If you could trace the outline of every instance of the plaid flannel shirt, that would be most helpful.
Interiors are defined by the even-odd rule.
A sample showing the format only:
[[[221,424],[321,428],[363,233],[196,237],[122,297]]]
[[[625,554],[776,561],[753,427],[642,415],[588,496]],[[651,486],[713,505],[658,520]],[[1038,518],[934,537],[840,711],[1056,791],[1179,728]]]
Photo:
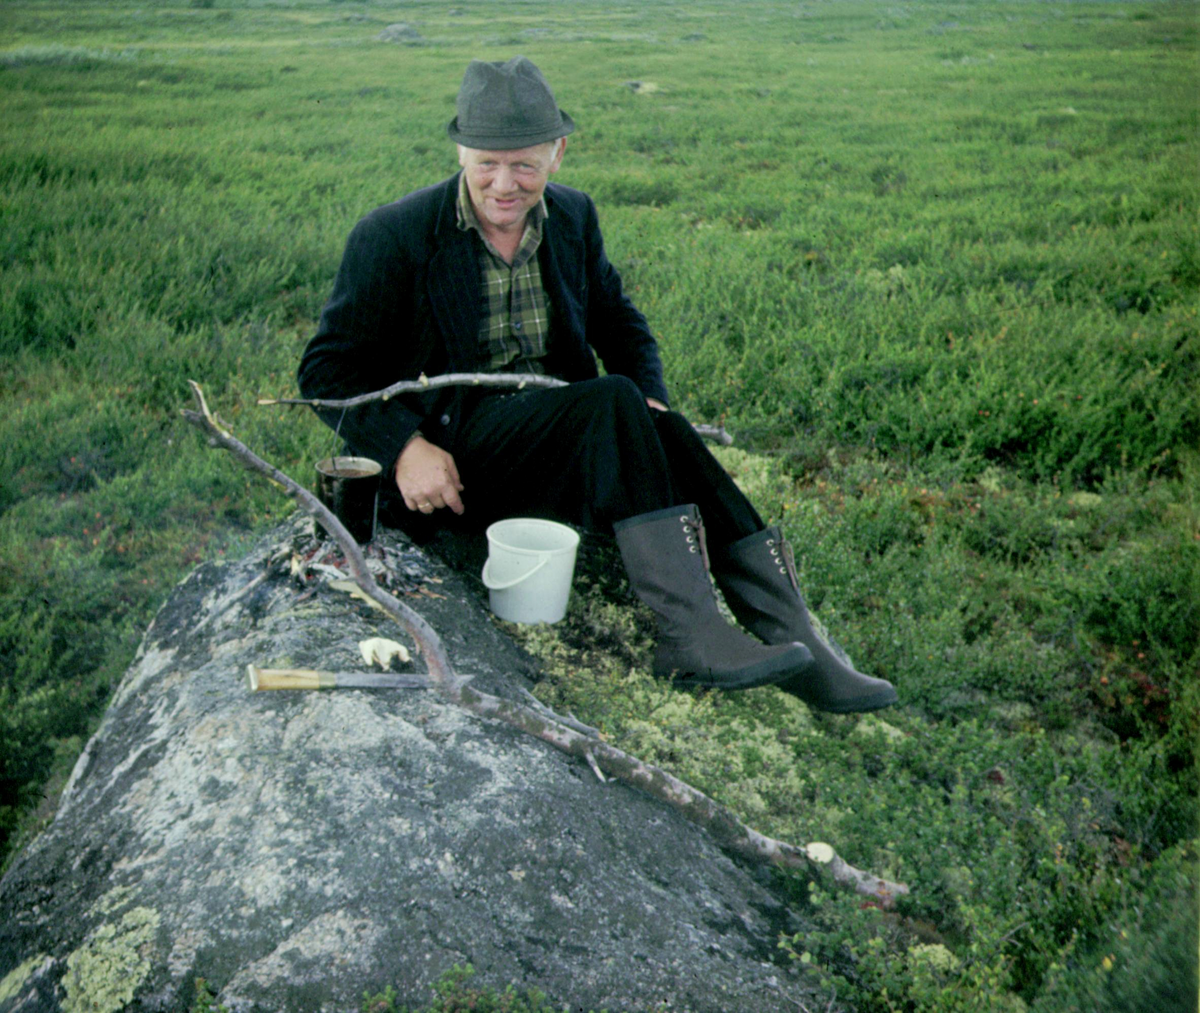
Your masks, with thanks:
[[[472,206],[464,173],[460,178],[457,211],[457,226],[464,231],[475,231],[481,239],[480,258],[483,309],[479,334],[481,370],[545,373],[541,359],[546,355],[549,330],[550,304],[544,289],[536,254],[542,238],[542,225],[549,212],[544,199],[528,213],[521,241],[511,264],[507,263],[485,236]]]

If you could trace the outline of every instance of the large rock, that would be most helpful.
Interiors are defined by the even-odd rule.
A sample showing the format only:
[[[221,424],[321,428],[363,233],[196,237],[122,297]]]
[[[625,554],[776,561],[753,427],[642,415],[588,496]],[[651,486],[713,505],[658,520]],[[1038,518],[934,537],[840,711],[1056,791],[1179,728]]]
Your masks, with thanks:
[[[363,670],[358,643],[371,635],[406,640],[382,613],[314,579],[305,588],[289,570],[293,547],[307,538],[300,522],[277,531],[240,563],[202,565],[179,586],[159,613],[64,793],[55,822],[17,859],[0,885],[0,1011],[188,1010],[200,975],[232,1011],[358,1010],[364,990],[396,985],[402,1002],[425,1004],[431,983],[456,963],[473,963],[479,984],[536,986],[573,1009],[709,1011],[731,1013],[801,1008],[810,991],[795,969],[775,963],[777,933],[802,927],[772,895],[762,874],[740,867],[676,813],[623,784],[600,784],[589,769],[525,734],[473,717],[424,690],[249,693],[244,680],[245,665]],[[455,665],[490,692],[514,697],[526,683],[528,660],[496,629],[462,579],[394,533],[385,537],[392,574],[443,636]]]

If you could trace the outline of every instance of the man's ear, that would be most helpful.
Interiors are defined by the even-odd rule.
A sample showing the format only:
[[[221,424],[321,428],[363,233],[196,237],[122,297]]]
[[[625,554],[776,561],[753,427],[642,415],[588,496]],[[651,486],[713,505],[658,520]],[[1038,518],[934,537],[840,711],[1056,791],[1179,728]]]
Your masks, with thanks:
[[[462,144],[456,144],[458,163],[461,167],[465,168],[466,166],[465,160],[466,150]]]
[[[551,173],[557,172],[561,164],[567,146],[568,138],[564,136],[556,141],[557,151],[547,171]]]

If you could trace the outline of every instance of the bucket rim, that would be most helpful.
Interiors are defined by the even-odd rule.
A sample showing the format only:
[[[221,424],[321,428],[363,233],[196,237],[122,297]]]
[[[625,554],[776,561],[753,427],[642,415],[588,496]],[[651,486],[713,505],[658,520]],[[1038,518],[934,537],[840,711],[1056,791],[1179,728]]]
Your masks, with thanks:
[[[507,518],[493,523],[487,527],[485,532],[489,545],[494,545],[505,551],[520,555],[540,556],[550,554],[554,555],[577,551],[580,541],[579,533],[568,525],[542,518]],[[568,538],[568,544],[555,548],[532,549],[508,544],[496,531],[505,525],[515,523],[530,524],[552,529],[562,533]]]

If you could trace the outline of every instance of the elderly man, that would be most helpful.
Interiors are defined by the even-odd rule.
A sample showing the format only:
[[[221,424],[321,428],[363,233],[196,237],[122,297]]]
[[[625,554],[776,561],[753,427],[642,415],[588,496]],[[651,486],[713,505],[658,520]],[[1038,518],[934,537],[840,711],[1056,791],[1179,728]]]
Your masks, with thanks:
[[[823,710],[858,711],[888,706],[897,699],[891,684],[854,671],[818,636],[799,592],[789,548],[777,528],[768,528],[681,415],[670,411],[656,342],[605,253],[594,205],[585,194],[547,181],[560,167],[575,123],[559,109],[547,82],[531,62],[519,56],[503,64],[473,61],[466,70],[448,134],[456,142],[461,173],[369,213],[352,231],[330,300],[300,365],[299,384],[308,398],[343,398],[381,388],[399,379],[453,372],[503,371],[547,374],[568,381],[566,387],[503,393],[459,386],[322,414],[356,453],[383,463],[391,496],[416,518],[481,526],[498,518],[532,514],[614,534],[632,586],[659,621],[654,671],[688,684],[733,689],[775,683]],[[726,622],[718,609],[709,578],[711,571],[744,631]],[[598,376],[597,354],[608,375]]]

